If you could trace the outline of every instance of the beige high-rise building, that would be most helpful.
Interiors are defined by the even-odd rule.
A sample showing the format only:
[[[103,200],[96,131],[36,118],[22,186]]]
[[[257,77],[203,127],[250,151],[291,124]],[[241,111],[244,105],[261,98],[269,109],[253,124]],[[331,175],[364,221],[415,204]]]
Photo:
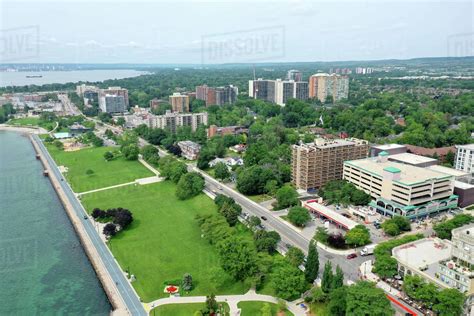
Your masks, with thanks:
[[[316,98],[322,102],[326,101],[328,97],[332,98],[333,102],[343,99],[348,98],[349,88],[349,80],[347,76],[343,76],[334,74],[318,73],[319,74],[312,75],[309,79],[309,98]]]
[[[173,112],[185,113],[189,112],[189,96],[187,95],[183,95],[179,93],[173,93],[173,95],[169,97],[170,102],[172,109]]]
[[[331,140],[320,138],[311,143],[292,146],[292,182],[297,188],[305,190],[319,188],[328,182],[328,181],[342,179],[343,171],[343,164],[345,160],[349,160],[365,158],[368,156],[369,145],[367,141],[353,138]]]

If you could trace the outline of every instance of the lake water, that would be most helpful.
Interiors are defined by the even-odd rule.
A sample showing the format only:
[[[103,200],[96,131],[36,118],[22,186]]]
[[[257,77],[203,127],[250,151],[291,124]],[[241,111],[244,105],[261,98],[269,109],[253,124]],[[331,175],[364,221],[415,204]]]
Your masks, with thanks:
[[[50,182],[42,173],[42,165],[35,157],[35,152],[28,138],[16,132],[0,131],[0,315],[108,315],[111,307],[98,279]]]
[[[0,72],[0,87],[10,86],[37,85],[56,83],[63,83],[85,81],[96,82],[111,79],[119,79],[135,77],[149,72],[124,69],[114,69],[112,70],[89,70],[67,71],[51,71],[29,72]],[[40,78],[27,78],[27,76],[43,76]]]

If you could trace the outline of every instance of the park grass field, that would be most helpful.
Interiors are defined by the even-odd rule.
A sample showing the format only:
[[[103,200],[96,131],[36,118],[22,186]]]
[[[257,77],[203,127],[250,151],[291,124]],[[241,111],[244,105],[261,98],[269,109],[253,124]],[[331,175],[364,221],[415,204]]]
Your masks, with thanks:
[[[261,310],[264,305],[265,304],[269,304],[271,307],[271,313],[273,316],[280,315],[290,316],[293,315],[290,311],[286,311],[282,314],[278,314],[278,305],[273,303],[268,303],[260,301],[245,301],[243,302],[239,302],[237,306],[242,309],[241,310],[241,316],[258,316],[262,315]]]
[[[181,280],[185,273],[191,273],[195,287],[188,295],[231,294],[243,294],[250,288],[242,282],[235,282],[220,267],[217,254],[215,248],[202,238],[198,224],[195,219],[196,215],[213,214],[217,212],[216,207],[210,198],[202,194],[189,200],[181,201],[175,197],[176,185],[168,181],[141,186],[127,186],[89,194],[83,196],[82,201],[89,213],[95,207],[103,208],[122,207],[130,209],[134,217],[134,223],[125,231],[120,233],[112,239],[110,247],[114,255],[123,269],[130,269],[131,274],[135,275],[137,279],[133,284],[139,296],[146,302],[159,298],[168,296],[163,291],[166,281]]]
[[[158,316],[193,316],[195,312],[205,307],[205,303],[189,303],[185,304],[169,304],[158,307],[151,311],[149,315]],[[223,308],[228,312],[230,307],[225,303],[219,303],[223,304]]]
[[[49,152],[57,164],[67,167],[69,171],[64,174],[73,190],[78,193],[133,181],[137,179],[155,175],[145,167],[139,161],[127,161],[122,157],[118,157],[111,161],[106,161],[103,156],[105,152],[116,150],[116,148],[108,147],[101,147],[87,148],[76,151],[68,152],[60,150],[51,144],[46,144]],[[86,170],[92,170],[94,174],[87,174]]]
[[[10,119],[7,123],[12,125],[31,126],[38,126],[40,119],[37,117],[27,117],[25,118],[20,118]]]

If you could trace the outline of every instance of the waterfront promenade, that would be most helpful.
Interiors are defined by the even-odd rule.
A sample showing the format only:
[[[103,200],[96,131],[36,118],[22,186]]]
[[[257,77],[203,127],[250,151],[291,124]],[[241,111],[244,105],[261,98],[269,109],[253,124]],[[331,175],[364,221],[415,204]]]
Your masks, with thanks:
[[[80,239],[91,262],[94,267],[108,297],[114,307],[113,315],[147,315],[147,314],[135,291],[126,278],[123,272],[107,246],[103,242],[94,227],[92,221],[89,220],[86,212],[68,184],[64,179],[57,166],[44,145],[37,135],[31,135],[31,140],[44,165],[50,176],[52,183],[60,198]]]

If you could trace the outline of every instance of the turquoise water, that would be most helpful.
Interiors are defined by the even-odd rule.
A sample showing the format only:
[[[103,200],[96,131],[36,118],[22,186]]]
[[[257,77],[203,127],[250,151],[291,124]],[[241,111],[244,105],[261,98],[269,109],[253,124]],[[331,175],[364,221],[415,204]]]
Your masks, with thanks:
[[[60,202],[48,179],[42,175],[42,165],[35,157],[34,150],[28,138],[17,133],[0,131],[0,315],[109,315],[110,305],[107,298]]]

